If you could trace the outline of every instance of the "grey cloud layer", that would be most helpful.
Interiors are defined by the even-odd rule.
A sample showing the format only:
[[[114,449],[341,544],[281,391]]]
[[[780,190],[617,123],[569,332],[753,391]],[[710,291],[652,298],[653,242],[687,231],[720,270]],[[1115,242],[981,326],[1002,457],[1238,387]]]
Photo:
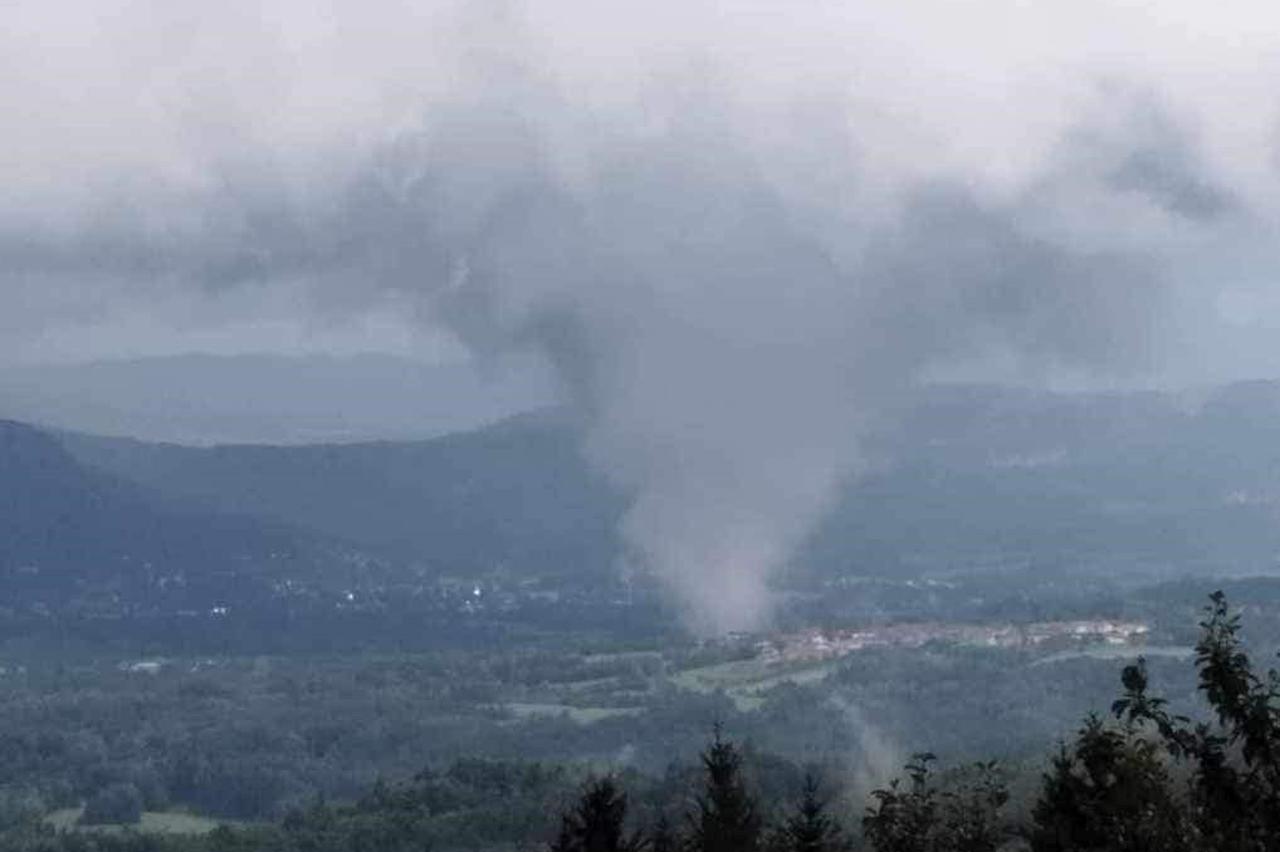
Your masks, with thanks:
[[[589,458],[634,496],[622,530],[636,561],[666,579],[697,629],[716,631],[757,625],[769,614],[768,577],[817,520],[841,478],[858,472],[858,435],[891,413],[915,381],[960,365],[1000,365],[1007,377],[1039,381],[1064,371],[1109,376],[1161,370],[1189,330],[1211,340],[1216,332],[1196,316],[1224,285],[1210,279],[1237,245],[1272,231],[1269,210],[1200,136],[1201,113],[1183,110],[1162,76],[1135,86],[1088,84],[1048,122],[1028,108],[1030,156],[1007,138],[1019,125],[999,111],[956,118],[950,92],[988,83],[940,77],[934,82],[885,82],[892,60],[862,66],[820,28],[833,7],[801,4],[790,14],[818,22],[798,29],[764,6],[743,5],[743,18],[696,7],[687,21],[658,7],[684,58],[672,64],[660,38],[642,37],[614,62],[582,27],[599,13],[554,3],[555,15],[506,4],[428,22],[423,38],[451,57],[405,73],[402,87],[425,75],[411,119],[373,123],[362,101],[353,120],[322,116],[319,135],[289,160],[296,127],[255,145],[252,121],[225,152],[201,146],[194,177],[113,162],[98,192],[49,195],[33,215],[9,206],[0,217],[3,292],[15,329],[121,301],[141,302],[169,293],[304,291],[302,310],[341,315],[393,300],[424,323],[443,323],[476,350],[537,349],[553,363],[588,424]],[[972,45],[979,80],[1014,79],[1018,55],[990,67]],[[763,35],[773,14],[783,35],[813,40],[777,51]],[[937,47],[952,72],[966,52],[922,36],[919,50]],[[1273,253],[1263,247],[1252,266],[1258,281],[1275,272]],[[396,76],[379,72],[357,90],[370,98]],[[992,163],[974,145],[987,119]],[[624,92],[601,95],[593,70]],[[910,3],[925,32],[929,3]],[[851,42],[872,49],[865,30],[849,30]],[[919,119],[892,113],[906,103],[920,109]],[[758,59],[743,59],[742,46],[760,45]]]

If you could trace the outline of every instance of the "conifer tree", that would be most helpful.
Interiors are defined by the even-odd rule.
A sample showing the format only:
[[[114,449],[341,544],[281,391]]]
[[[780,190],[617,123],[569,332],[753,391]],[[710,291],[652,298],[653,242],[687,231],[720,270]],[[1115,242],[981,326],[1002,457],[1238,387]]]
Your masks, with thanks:
[[[781,828],[778,846],[782,852],[847,852],[851,845],[837,822],[828,812],[826,802],[820,797],[817,779],[811,773],[806,777],[801,799],[792,815],[787,818]]]
[[[549,845],[550,852],[638,852],[644,845],[639,835],[627,835],[625,827],[627,800],[612,777],[590,781],[572,810],[562,815],[560,828],[555,839]]]
[[[717,724],[712,742],[701,756],[705,777],[704,793],[698,797],[696,814],[691,815],[690,852],[758,852],[762,827],[756,800],[746,789],[742,775],[740,752],[733,743],[723,738],[721,729]]]

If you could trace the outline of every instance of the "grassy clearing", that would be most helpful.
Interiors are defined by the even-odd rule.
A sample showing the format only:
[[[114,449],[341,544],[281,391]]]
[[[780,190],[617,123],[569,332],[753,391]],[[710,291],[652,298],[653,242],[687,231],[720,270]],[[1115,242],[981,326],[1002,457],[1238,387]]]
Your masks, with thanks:
[[[45,819],[45,823],[58,830],[117,833],[128,830],[149,834],[202,835],[229,821],[212,819],[181,812],[144,812],[139,823],[132,825],[82,825],[78,823],[83,812],[83,807],[62,809],[50,813]]]
[[[546,703],[511,703],[503,705],[521,720],[541,716],[556,716],[565,715],[573,721],[580,724],[589,724],[613,717],[639,715],[644,712],[644,708],[638,707],[577,707],[569,705]]]
[[[712,692],[723,690],[742,711],[757,710],[764,702],[763,693],[784,683],[811,684],[823,680],[837,668],[838,661],[830,660],[784,666],[767,664],[758,660],[738,660],[730,662],[681,671],[671,676],[671,682],[679,688],[699,692]]]
[[[583,661],[589,663],[601,663],[638,660],[655,659],[661,660],[663,656],[660,650],[637,650],[635,651],[627,651],[607,653],[595,653],[584,656]]]
[[[572,693],[592,691],[596,691],[616,686],[622,680],[616,676],[610,676],[601,678],[575,681],[566,681],[553,684],[555,688]]]
[[[1126,660],[1135,659],[1140,656],[1150,658],[1163,657],[1177,659],[1189,659],[1195,655],[1195,649],[1189,646],[1122,646],[1101,645],[1085,648],[1058,652],[1031,662],[1031,666],[1039,666],[1074,659],[1086,658],[1104,660]]]
[[[735,660],[735,661],[688,669],[673,674],[670,679],[673,684],[680,688],[698,692],[712,692],[723,689],[730,690],[754,683],[772,675],[768,666],[757,660]]]

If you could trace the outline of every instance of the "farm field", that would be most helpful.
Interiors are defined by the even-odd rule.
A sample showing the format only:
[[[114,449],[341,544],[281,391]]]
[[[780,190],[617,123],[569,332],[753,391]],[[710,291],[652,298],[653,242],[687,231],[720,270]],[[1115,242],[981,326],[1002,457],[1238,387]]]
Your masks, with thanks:
[[[55,829],[86,832],[103,832],[108,833],[130,831],[146,834],[203,835],[222,825],[235,821],[219,820],[183,812],[153,811],[143,812],[140,821],[133,825],[82,825],[79,821],[84,811],[83,807],[58,809],[46,816],[45,822]]]
[[[579,724],[590,724],[610,718],[639,715],[645,711],[643,707],[583,707],[561,704],[539,703],[511,703],[503,706],[521,720],[539,717],[555,717],[564,716]]]
[[[669,678],[676,688],[703,693],[714,693],[722,690],[743,713],[757,710],[764,705],[766,692],[783,684],[812,685],[820,683],[839,667],[838,661],[779,664],[752,659],[734,661],[683,670]]]

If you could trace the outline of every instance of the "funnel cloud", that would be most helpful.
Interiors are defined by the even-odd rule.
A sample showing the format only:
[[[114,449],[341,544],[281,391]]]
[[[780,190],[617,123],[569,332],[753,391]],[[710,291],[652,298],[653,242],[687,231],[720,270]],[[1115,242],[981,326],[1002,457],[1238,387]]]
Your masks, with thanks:
[[[539,352],[586,426],[586,456],[632,498],[621,529],[634,564],[661,577],[696,631],[755,629],[770,617],[770,580],[819,519],[840,483],[861,470],[860,439],[887,424],[921,382],[970,378],[1038,384],[1184,383],[1273,372],[1277,258],[1278,159],[1280,14],[1256,4],[1069,2],[736,3],[263,3],[56,3],[26,8],[1,40],[0,92],[9,105],[0,169],[8,190],[0,209],[2,359],[30,359],[52,340],[101,339],[103,329],[254,328],[264,314],[322,327],[395,323],[462,344],[480,357]]]

